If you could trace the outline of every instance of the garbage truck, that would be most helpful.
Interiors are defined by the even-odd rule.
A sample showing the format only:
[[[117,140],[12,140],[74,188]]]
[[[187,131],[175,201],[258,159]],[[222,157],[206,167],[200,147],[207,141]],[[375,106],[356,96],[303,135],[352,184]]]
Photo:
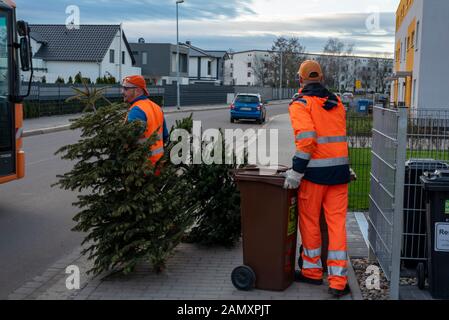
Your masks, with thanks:
[[[29,25],[23,21],[16,22],[16,4],[11,0],[0,0],[0,184],[23,178],[25,174],[25,154],[22,150],[22,139],[23,111],[22,102],[25,97],[29,95],[31,88],[31,81],[33,76],[32,55]],[[30,72],[30,77],[27,86],[25,95],[21,95],[21,84],[20,69],[25,72]]]

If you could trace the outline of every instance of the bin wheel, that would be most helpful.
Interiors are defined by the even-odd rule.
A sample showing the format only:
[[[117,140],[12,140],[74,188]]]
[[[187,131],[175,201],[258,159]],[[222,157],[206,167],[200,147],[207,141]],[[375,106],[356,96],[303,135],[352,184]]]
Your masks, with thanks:
[[[425,288],[425,284],[426,274],[425,267],[424,263],[419,263],[417,266],[416,272],[417,272],[418,287],[420,290],[424,290]]]
[[[299,269],[301,269],[302,271],[303,265],[303,260],[302,256],[303,250],[303,245],[301,245],[299,250],[298,265]]]
[[[250,267],[246,266],[240,266],[236,268],[232,271],[231,278],[233,284],[238,290],[247,291],[251,290],[255,287],[256,277],[255,273],[254,272]]]

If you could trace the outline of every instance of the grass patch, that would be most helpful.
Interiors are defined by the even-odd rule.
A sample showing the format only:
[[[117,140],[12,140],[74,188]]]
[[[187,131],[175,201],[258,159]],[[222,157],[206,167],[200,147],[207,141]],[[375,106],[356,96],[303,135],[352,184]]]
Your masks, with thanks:
[[[371,148],[350,148],[349,152],[350,156],[351,166],[356,173],[358,178],[357,181],[353,182],[349,185],[349,210],[360,211],[367,211],[369,207],[370,178],[371,164]],[[441,151],[409,151],[407,153],[407,159],[415,158],[430,159],[434,159],[449,162],[449,150]]]

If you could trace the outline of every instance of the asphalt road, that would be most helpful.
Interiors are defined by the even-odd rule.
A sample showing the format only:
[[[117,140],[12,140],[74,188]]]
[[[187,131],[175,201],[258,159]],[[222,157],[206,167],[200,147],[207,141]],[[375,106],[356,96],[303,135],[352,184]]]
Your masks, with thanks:
[[[63,160],[53,154],[61,147],[73,143],[79,139],[79,133],[70,131],[55,133],[24,138],[24,149],[26,153],[26,177],[21,180],[4,185],[0,185],[0,299],[6,299],[9,294],[25,282],[42,273],[49,267],[65,255],[69,254],[81,244],[84,235],[70,231],[75,224],[72,219],[78,210],[71,205],[76,199],[76,194],[50,186],[57,181],[56,175],[68,172],[71,168],[71,163]],[[195,120],[201,120],[203,129],[216,128],[241,128],[245,130],[249,128],[257,128],[261,126],[249,121],[230,124],[229,110],[215,110],[193,113]],[[267,120],[288,112],[288,105],[271,105],[267,107]],[[178,120],[187,116],[191,113],[166,114],[167,123],[170,128]]]

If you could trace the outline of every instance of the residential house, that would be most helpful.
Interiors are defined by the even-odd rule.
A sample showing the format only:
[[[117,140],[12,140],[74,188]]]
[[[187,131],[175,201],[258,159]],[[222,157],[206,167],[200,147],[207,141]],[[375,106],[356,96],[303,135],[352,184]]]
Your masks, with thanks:
[[[434,109],[449,108],[449,103],[447,98],[449,66],[447,59],[449,48],[449,41],[447,41],[447,30],[449,30],[449,1],[433,0],[401,0],[396,13],[396,37],[394,69],[391,100],[395,105],[402,105],[415,109]]]
[[[189,78],[191,84],[208,84],[223,85],[224,81],[224,68],[225,62],[228,58],[227,51],[210,51],[201,49],[192,45],[190,41],[187,41],[183,46],[189,49]]]
[[[31,33],[31,43],[33,55],[33,63],[35,71],[34,81],[42,81],[45,76],[46,83],[54,83],[59,77],[67,82],[70,77],[74,78],[79,72],[85,78],[89,78],[93,83],[98,78],[113,76],[118,82],[125,76],[135,74],[141,74],[141,69],[134,66],[135,61],[126,37],[120,25],[82,25],[77,29],[70,29],[63,25],[30,25]],[[29,73],[23,73],[21,77],[25,80],[29,78]]]
[[[164,43],[146,43],[142,40],[138,43],[132,43],[130,44],[132,52],[136,60],[136,65],[142,69],[142,74],[147,80],[149,84],[156,85],[170,85],[177,82],[177,70],[176,66],[177,52],[177,46],[172,44]],[[180,84],[186,85],[189,84],[189,68],[188,59],[189,49],[183,46],[179,46],[180,57],[179,58]]]
[[[393,70],[393,60],[386,58],[351,56],[340,56],[306,53],[298,54],[298,60],[314,60],[318,61],[322,64],[324,71],[330,62],[339,67],[335,69],[336,77],[335,89],[342,91],[374,91],[376,92],[389,91],[387,79]],[[252,86],[263,86],[270,82],[279,82],[279,79],[273,79],[273,71],[267,70],[271,64],[274,55],[279,55],[279,52],[259,50],[250,50],[245,51],[229,53],[229,58],[225,63],[225,85]],[[261,76],[271,79],[261,79]]]
[[[229,58],[225,62],[225,77],[224,81],[225,85],[250,86],[260,86],[262,82],[257,75],[257,69],[264,67],[264,65],[271,60],[271,51],[255,50],[248,50],[250,51],[245,51],[229,53]]]

